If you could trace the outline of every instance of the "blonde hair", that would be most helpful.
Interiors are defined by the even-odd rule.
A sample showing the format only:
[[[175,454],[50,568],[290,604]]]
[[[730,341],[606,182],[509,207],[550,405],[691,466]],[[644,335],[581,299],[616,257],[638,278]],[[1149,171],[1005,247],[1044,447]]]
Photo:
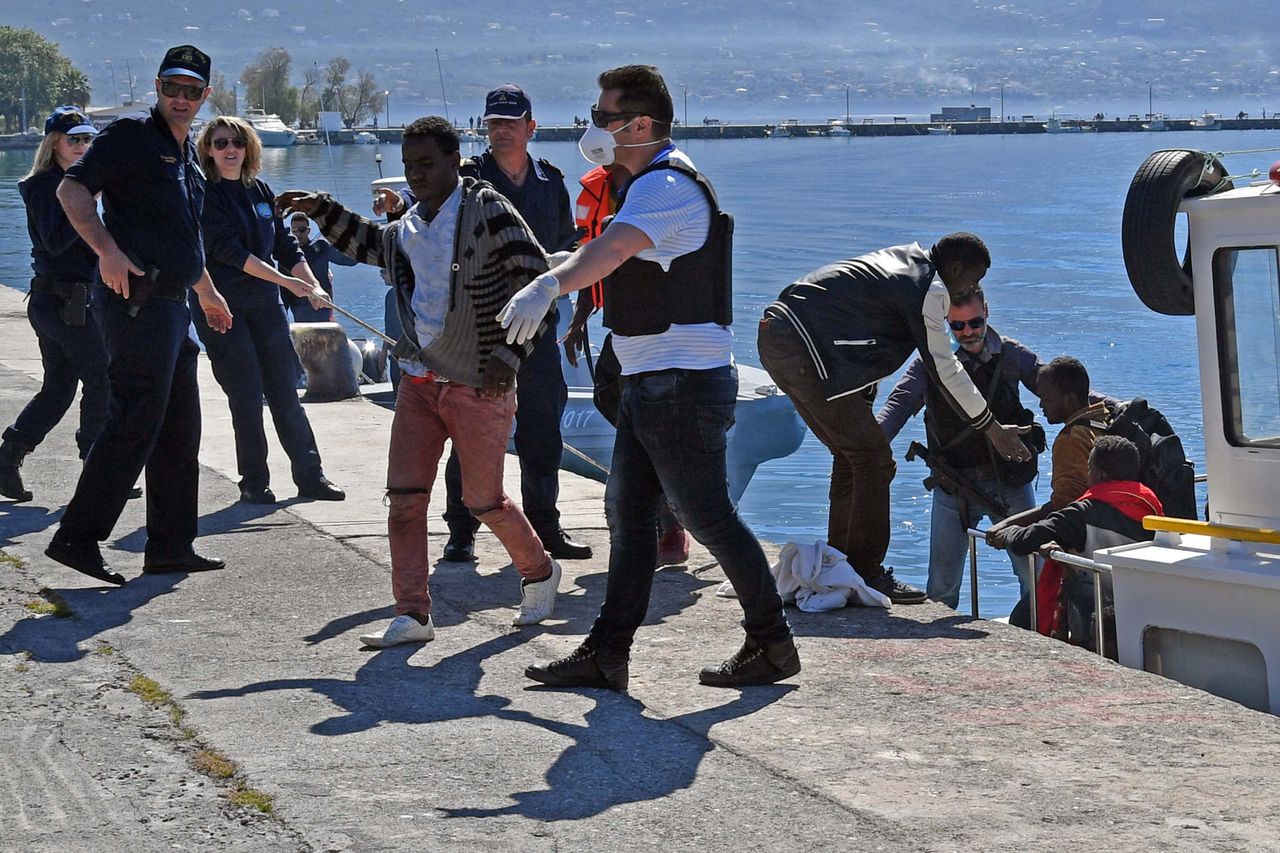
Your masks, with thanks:
[[[36,175],[50,170],[57,165],[56,150],[57,142],[65,136],[61,131],[52,131],[45,135],[36,153],[30,170],[24,178],[26,180]]]
[[[240,179],[241,183],[247,186],[252,186],[261,168],[261,143],[255,130],[251,124],[239,117],[220,115],[207,122],[201,131],[197,144],[198,159],[208,181],[216,182],[222,179],[213,160],[212,134],[219,128],[227,128],[246,141]]]

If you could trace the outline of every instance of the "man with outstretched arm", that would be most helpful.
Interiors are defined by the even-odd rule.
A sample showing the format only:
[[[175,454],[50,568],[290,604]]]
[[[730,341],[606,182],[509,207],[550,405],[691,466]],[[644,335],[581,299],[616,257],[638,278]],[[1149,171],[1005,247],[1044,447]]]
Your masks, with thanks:
[[[189,331],[188,289],[193,289],[210,328],[224,333],[231,327],[232,315],[207,273],[200,221],[206,184],[188,130],[209,93],[210,58],[190,44],[169,49],[155,79],[157,104],[150,112],[121,117],[104,129],[86,155],[68,170],[56,193],[74,227],[98,256],[98,280],[92,300],[107,350],[111,397],[108,419],[87,457],[75,492],[45,553],[53,559],[91,577],[121,586],[126,580],[105,563],[98,544],[110,534],[139,475],[146,469],[147,538],[143,571],[152,574],[222,569],[223,561],[197,554],[192,547],[196,536],[201,422],[197,376],[198,347]],[[99,219],[95,195],[102,198],[103,216]]]
[[[561,574],[523,513],[503,491],[504,454],[516,407],[515,380],[519,366],[545,328],[546,312],[525,343],[506,342],[493,312],[546,266],[545,255],[532,232],[508,200],[483,181],[460,176],[459,136],[444,118],[433,116],[415,120],[403,132],[402,155],[406,179],[417,200],[397,221],[384,227],[350,212],[328,195],[291,191],[278,196],[278,207],[299,211],[313,219],[336,248],[362,262],[384,268],[394,289],[403,333],[394,350],[404,377],[398,385],[388,462],[388,527],[396,617],[384,630],[360,636],[361,643],[377,648],[434,640],[429,575],[427,509],[445,440],[450,440],[462,463],[462,498],[473,514],[496,534],[522,578],[520,607],[514,625],[534,625],[551,615]]]
[[[889,443],[871,409],[878,382],[896,371],[914,350],[918,350],[931,382],[966,425],[986,436],[1000,459],[1023,462],[1033,457],[1019,436],[1030,427],[1006,426],[996,421],[982,394],[953,352],[947,328],[949,306],[976,291],[991,262],[986,245],[974,234],[954,232],[927,250],[916,243],[896,246],[824,266],[789,285],[765,311],[759,326],[758,344],[762,364],[791,400],[809,427],[833,454],[827,543],[846,555],[849,563],[869,585],[898,604],[920,604],[926,593],[897,581],[883,563],[890,540],[889,486],[896,471]]]
[[[712,552],[733,584],[744,612],[745,642],[737,654],[699,673],[702,684],[727,687],[772,683],[798,674],[801,665],[764,552],[729,500],[725,464],[725,436],[733,420],[738,381],[730,350],[731,268],[728,262],[731,228],[708,181],[671,142],[672,104],[665,82],[654,67],[635,65],[608,70],[599,76],[600,94],[579,149],[595,165],[621,164],[634,177],[625,189],[618,213],[603,234],[515,294],[499,315],[512,343],[529,339],[556,298],[604,280],[604,324],[612,329],[624,383],[605,501],[610,537],[608,580],[603,606],[584,643],[566,658],[526,669],[527,677],[553,686],[627,688],[630,646],[648,608],[657,552],[656,517],[663,492],[685,528]]]

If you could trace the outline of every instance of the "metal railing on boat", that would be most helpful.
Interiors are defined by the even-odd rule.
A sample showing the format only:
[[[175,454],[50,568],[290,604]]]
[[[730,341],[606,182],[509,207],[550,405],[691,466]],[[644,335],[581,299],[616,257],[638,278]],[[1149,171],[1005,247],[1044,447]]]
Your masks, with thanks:
[[[1104,654],[1104,621],[1102,617],[1102,585],[1100,575],[1112,575],[1112,569],[1110,565],[1059,550],[1049,552],[1049,557],[1061,563],[1091,572],[1094,576],[1093,590],[1094,606],[1094,630],[1095,650],[1100,655]],[[974,618],[979,618],[978,560],[977,540],[986,538],[986,531],[970,527],[967,531],[969,539],[970,562],[971,613]],[[1036,564],[1035,557],[1030,555],[1026,558],[1030,563],[1028,572],[1029,589],[1030,631],[1038,631],[1038,606]]]

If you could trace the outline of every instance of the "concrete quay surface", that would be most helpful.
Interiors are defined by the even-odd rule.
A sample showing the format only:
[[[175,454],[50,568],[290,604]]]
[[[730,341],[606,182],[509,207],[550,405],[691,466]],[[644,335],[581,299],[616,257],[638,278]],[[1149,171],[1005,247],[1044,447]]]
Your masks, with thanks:
[[[738,604],[713,596],[724,575],[700,547],[685,567],[662,569],[633,654],[630,694],[542,689],[522,677],[525,665],[571,651],[588,628],[603,595],[607,549],[599,484],[566,473],[561,480],[564,526],[597,551],[593,560],[566,563],[556,615],[541,627],[511,628],[519,580],[494,538],[482,533],[477,564],[437,563],[433,576],[437,640],[383,651],[361,650],[355,637],[391,615],[382,487],[391,414],[361,400],[307,406],[329,477],[349,492],[343,503],[298,502],[277,444],[271,448],[278,508],[238,504],[231,430],[225,400],[202,359],[201,551],[227,559],[227,569],[207,574],[143,576],[143,502],[131,501],[104,552],[130,582],[106,589],[42,556],[79,473],[70,414],[22,469],[34,501],[0,507],[0,851],[217,850],[900,850],[1089,849],[1280,850],[1280,720],[999,623],[969,619],[937,604],[810,614],[790,610],[805,670],[788,684],[732,692],[698,686],[697,669],[730,654],[741,641]],[[0,416],[7,425],[39,386],[40,362],[19,292],[0,287]],[[212,748],[238,764],[244,783],[275,798],[271,816],[230,802],[230,786],[193,769],[196,748]],[[126,688],[143,674],[172,695],[193,738]],[[31,612],[44,590],[71,608],[68,618]],[[433,508],[431,546],[438,555],[445,531]],[[508,465],[508,489],[518,495],[517,466]]]

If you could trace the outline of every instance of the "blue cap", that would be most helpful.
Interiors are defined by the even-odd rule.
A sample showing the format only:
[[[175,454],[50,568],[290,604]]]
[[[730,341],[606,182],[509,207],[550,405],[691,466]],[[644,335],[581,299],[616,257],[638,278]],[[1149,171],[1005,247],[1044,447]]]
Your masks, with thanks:
[[[491,119],[517,119],[531,116],[531,101],[521,88],[513,84],[507,84],[490,91],[486,98],[485,112],[481,121],[487,121]]]
[[[60,132],[66,135],[86,134],[96,134],[97,130],[83,110],[75,106],[59,106],[46,118],[44,133],[47,135],[53,132]]]
[[[157,77],[162,78],[174,76],[187,76],[195,78],[204,83],[208,83],[211,69],[211,61],[208,55],[191,45],[180,45],[168,50],[161,64]]]

